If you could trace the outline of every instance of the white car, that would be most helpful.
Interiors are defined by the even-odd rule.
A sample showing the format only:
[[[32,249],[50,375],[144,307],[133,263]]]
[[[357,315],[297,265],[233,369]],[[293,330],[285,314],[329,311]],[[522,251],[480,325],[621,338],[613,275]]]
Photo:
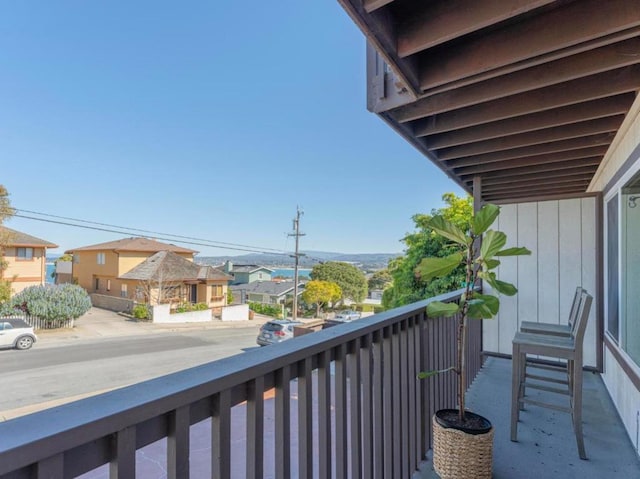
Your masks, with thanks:
[[[34,332],[34,328],[22,319],[14,319],[0,318],[0,348],[15,348],[19,350],[25,350],[30,348],[37,341],[37,337]]]
[[[335,320],[344,322],[348,322],[354,320],[360,319],[361,317],[361,313],[357,311],[351,310],[345,310],[338,312],[335,317]]]

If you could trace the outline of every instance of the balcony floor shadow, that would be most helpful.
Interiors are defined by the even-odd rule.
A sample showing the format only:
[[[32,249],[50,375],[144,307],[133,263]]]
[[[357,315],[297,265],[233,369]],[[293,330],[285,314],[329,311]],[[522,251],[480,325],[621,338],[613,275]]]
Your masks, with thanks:
[[[529,405],[521,412],[518,427],[518,442],[510,442],[511,360],[489,357],[467,394],[468,408],[490,419],[496,429],[494,443],[494,466],[493,477],[497,479],[580,478],[625,478],[640,477],[640,460],[619,418],[600,376],[596,373],[585,372],[583,391],[583,423],[587,461],[579,459],[570,416],[564,413]],[[438,478],[429,461],[421,475],[415,475],[422,478]],[[532,390],[531,396],[538,394],[548,394]]]

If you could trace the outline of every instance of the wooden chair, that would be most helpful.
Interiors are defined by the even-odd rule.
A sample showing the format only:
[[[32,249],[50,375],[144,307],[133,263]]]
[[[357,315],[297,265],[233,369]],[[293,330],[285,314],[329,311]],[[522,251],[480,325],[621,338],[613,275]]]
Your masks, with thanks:
[[[541,322],[523,321],[520,326],[520,331],[538,334],[546,334],[567,337],[571,336],[575,322],[576,315],[577,315],[582,292],[586,290],[579,286],[576,289],[568,319],[567,324],[558,324]]]
[[[570,413],[572,417],[579,455],[581,459],[586,459],[582,427],[582,379],[583,357],[583,341],[589,314],[593,298],[586,291],[582,291],[574,326],[572,334],[568,337],[521,332],[516,333],[513,342],[512,391],[511,420],[511,441],[517,441],[517,425],[521,408],[526,403]],[[528,355],[541,355],[567,361],[568,382],[566,388],[554,387],[547,386],[527,381],[526,364]],[[569,407],[564,407],[559,405],[531,399],[525,395],[525,391],[530,388],[569,396]]]

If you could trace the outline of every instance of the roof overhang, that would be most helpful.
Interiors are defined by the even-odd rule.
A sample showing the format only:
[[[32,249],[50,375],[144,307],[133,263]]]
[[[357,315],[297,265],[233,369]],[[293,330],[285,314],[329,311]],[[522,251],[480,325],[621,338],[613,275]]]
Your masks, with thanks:
[[[503,201],[536,196],[580,194],[585,192],[640,89],[640,0],[484,0],[441,0],[419,1],[397,0],[338,0],[366,36],[370,46],[367,56],[368,109],[376,113],[470,194],[476,184],[483,200]]]

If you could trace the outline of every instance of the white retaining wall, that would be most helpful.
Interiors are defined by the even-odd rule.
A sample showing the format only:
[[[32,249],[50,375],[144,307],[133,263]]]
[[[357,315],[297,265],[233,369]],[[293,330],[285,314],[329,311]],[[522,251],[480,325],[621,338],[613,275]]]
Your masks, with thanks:
[[[212,315],[211,310],[195,311],[171,314],[169,304],[165,304],[159,305],[152,306],[152,319],[153,323],[176,323],[199,322],[205,322],[212,321]]]

